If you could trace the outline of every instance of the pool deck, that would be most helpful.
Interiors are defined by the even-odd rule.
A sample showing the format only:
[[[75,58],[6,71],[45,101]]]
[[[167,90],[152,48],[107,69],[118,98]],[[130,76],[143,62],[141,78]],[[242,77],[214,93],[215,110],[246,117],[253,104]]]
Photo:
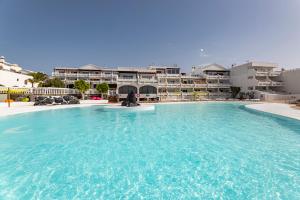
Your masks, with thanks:
[[[51,110],[64,109],[68,108],[87,107],[95,105],[107,105],[107,102],[99,101],[81,101],[81,104],[67,105],[55,105],[37,106],[33,106],[34,103],[32,102],[27,102],[25,103],[21,102],[11,103],[11,107],[9,107],[8,108],[7,103],[0,103],[0,117],[8,116],[13,115],[26,113],[42,111]]]
[[[20,102],[16,103],[12,103],[10,108],[7,107],[7,104],[3,103],[0,103],[0,117],[8,116],[18,114],[33,112],[51,110],[71,108],[84,107],[92,106],[97,105],[108,105],[116,107],[120,104],[108,104],[107,102],[95,101],[90,101],[84,100],[86,101],[81,101],[81,104],[71,105],[61,105],[39,106],[33,106],[33,102],[23,103]],[[245,103],[247,108],[279,115],[300,120],[300,109],[293,108],[293,106],[288,104],[278,103],[261,103],[245,102],[238,101],[241,103]],[[198,102],[173,102],[151,103],[147,103],[144,105],[167,104],[175,104],[198,103],[208,103],[212,101],[202,101]],[[213,101],[214,102],[222,103],[224,101]],[[225,101],[227,104],[231,102]]]
[[[245,105],[247,106],[245,107],[256,110],[270,113],[274,114],[291,118],[295,119],[300,120],[300,109],[294,108],[293,109],[293,105],[281,103],[259,103],[255,104]]]

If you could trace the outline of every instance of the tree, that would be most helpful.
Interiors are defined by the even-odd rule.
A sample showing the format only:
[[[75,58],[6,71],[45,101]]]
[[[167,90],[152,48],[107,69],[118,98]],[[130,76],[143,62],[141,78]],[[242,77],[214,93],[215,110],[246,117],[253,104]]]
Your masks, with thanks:
[[[58,78],[54,78],[52,79],[48,79],[44,81],[45,82],[39,84],[40,87],[51,87],[60,88],[64,88],[65,86],[63,82],[64,81],[62,81]]]
[[[46,80],[48,77],[47,75],[41,72],[35,72],[28,74],[33,77],[27,80],[32,84],[32,88],[34,85],[34,83],[40,83]]]
[[[74,85],[76,90],[77,89],[78,89],[82,96],[83,101],[84,99],[84,95],[87,90],[90,89],[90,84],[83,80],[79,80],[75,81]]]
[[[107,94],[109,89],[109,85],[106,83],[100,83],[102,84],[98,84],[96,87],[96,89],[101,95],[102,98],[103,94]]]
[[[235,87],[231,86],[232,97],[235,98],[236,98],[240,91],[240,87]]]

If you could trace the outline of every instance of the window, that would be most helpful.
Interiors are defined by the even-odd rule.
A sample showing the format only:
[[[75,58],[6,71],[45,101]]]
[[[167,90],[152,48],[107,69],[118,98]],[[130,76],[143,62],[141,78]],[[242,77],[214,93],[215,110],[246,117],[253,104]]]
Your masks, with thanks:
[[[142,75],[141,78],[144,79],[152,79],[152,76],[148,75]]]
[[[139,90],[141,94],[156,94],[157,93],[157,89],[155,87],[151,86],[142,86]]]
[[[179,74],[179,69],[175,68],[170,68],[172,69],[167,69],[167,74]]]
[[[248,79],[253,79],[253,76],[248,76]]]
[[[124,75],[120,78],[127,79],[133,79],[133,76],[131,75]]]
[[[137,93],[137,88],[133,86],[121,86],[119,89],[119,94],[127,94],[131,92],[132,91],[135,93]]]
[[[253,87],[248,87],[248,90],[253,90]]]

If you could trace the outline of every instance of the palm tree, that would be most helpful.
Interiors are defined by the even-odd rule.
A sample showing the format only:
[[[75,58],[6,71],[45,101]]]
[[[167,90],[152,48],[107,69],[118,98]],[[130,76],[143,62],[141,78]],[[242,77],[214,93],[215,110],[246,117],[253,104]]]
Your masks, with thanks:
[[[27,80],[32,84],[32,88],[34,85],[34,83],[40,83],[47,79],[48,77],[47,75],[41,72],[35,72],[28,74],[33,77]]]

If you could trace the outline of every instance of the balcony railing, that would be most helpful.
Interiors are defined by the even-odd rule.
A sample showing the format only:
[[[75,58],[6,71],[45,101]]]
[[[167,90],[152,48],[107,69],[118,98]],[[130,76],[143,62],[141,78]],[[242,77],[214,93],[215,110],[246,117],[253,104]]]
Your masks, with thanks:
[[[258,84],[256,85],[261,86],[267,86],[271,85],[271,82],[269,81],[258,81]]]
[[[285,83],[281,82],[272,81],[271,84],[271,86],[283,86],[284,84]]]
[[[124,82],[137,82],[137,79],[135,78],[130,79],[118,78],[117,81]]]
[[[197,87],[199,88],[200,87],[207,87],[207,84],[205,83],[201,84],[194,84],[194,87],[198,88]]]
[[[176,83],[172,84],[172,83],[165,84],[159,83],[158,86],[161,87],[166,87],[177,88],[181,87],[181,84],[176,84],[178,83],[174,84]]]
[[[177,78],[181,77],[181,74],[157,74],[157,77],[173,77]]]
[[[77,74],[73,73],[54,73],[56,72],[52,73],[52,76],[57,77],[70,77],[87,78],[107,78],[111,77],[115,78],[118,76],[114,74],[89,74],[75,73]]]
[[[269,76],[279,76],[281,73],[281,71],[273,71],[269,73]]]
[[[155,79],[139,79],[139,82],[142,83],[156,83],[159,81]]]
[[[195,87],[195,84],[183,84],[185,83],[181,84],[181,87],[190,87],[188,88],[192,87]]]
[[[269,72],[267,71],[256,71],[255,75],[258,76],[268,76]]]
[[[206,73],[205,78],[210,79],[230,79],[230,76],[228,75],[207,75]]]

